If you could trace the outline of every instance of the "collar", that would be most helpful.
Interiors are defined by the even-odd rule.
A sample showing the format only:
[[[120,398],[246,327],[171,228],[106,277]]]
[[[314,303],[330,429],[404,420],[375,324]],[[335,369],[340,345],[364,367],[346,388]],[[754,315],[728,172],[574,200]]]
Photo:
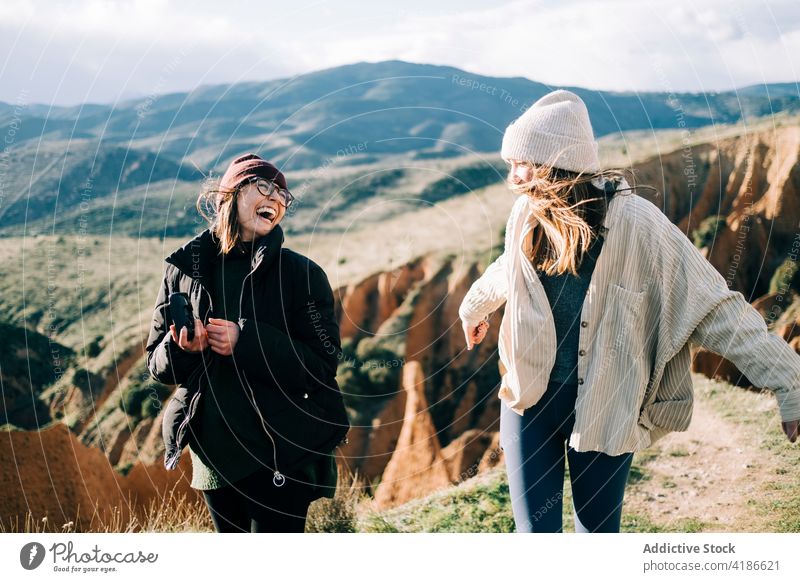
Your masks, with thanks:
[[[207,286],[211,279],[213,271],[213,262],[219,251],[218,239],[209,228],[201,233],[181,247],[177,249],[164,260],[171,264],[188,276]],[[272,263],[278,255],[285,239],[282,227],[278,224],[266,235],[254,241],[251,264],[253,270],[260,267],[265,267]]]
[[[527,257],[531,257],[532,247],[532,238],[531,233],[538,223],[538,221],[530,210],[529,199],[524,202],[525,206],[523,211],[525,214],[521,239],[522,250]],[[614,195],[608,204],[608,208],[602,222],[602,236],[606,238],[608,230],[612,229],[619,219],[625,196]],[[630,188],[626,179],[622,178],[618,187],[619,190]]]

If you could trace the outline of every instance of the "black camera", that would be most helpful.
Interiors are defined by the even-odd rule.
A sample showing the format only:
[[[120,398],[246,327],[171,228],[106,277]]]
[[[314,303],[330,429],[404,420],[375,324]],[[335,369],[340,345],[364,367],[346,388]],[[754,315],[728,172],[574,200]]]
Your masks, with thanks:
[[[189,341],[193,341],[195,327],[194,320],[194,316],[189,298],[187,294],[182,292],[174,292],[170,294],[169,303],[170,314],[177,334],[179,336],[183,327],[187,327],[187,337]]]

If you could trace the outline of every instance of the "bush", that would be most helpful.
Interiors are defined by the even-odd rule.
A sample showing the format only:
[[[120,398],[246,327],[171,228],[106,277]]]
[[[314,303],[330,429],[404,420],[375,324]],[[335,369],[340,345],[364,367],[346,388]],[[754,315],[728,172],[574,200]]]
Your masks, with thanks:
[[[398,354],[386,348],[376,347],[369,342],[362,341],[359,345],[369,345],[368,349],[358,350],[360,357],[347,357],[337,370],[337,381],[342,391],[345,404],[350,414],[352,422],[358,425],[369,423],[385,404],[399,389],[400,373],[403,361]]]
[[[800,291],[800,267],[797,260],[787,257],[776,270],[771,279],[769,289],[770,294],[778,293],[783,294],[789,289]]]
[[[726,226],[726,221],[724,217],[720,215],[714,215],[708,217],[702,221],[697,229],[692,234],[693,241],[696,247],[703,248],[710,246],[719,234]]]
[[[357,531],[357,506],[365,495],[360,481],[357,477],[345,482],[340,478],[333,498],[321,498],[310,505],[306,523],[306,532],[317,533],[353,533]]]
[[[162,401],[150,394],[145,399],[141,406],[141,416],[144,418],[156,418],[160,414],[162,407]]]
[[[162,403],[170,394],[169,388],[164,385],[154,381],[149,381],[142,384],[135,384],[128,387],[123,391],[120,399],[119,406],[121,410],[131,417],[139,419],[158,416],[160,412]]]
[[[102,335],[98,335],[86,346],[86,355],[91,358],[97,357],[101,353],[102,349],[100,343],[104,337]]]
[[[83,368],[76,368],[73,373],[71,380],[71,384],[75,386],[85,393],[99,393],[103,389],[105,382],[103,378],[99,375],[91,372]]]

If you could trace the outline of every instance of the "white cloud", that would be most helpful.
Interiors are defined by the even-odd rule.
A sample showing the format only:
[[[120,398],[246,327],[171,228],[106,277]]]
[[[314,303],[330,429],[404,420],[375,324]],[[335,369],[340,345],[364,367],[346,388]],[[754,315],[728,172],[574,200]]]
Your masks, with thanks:
[[[437,2],[407,0],[402,5],[348,1],[299,0],[287,4],[204,0],[182,6],[165,0],[71,0],[54,5],[38,0],[8,0],[0,4],[0,53],[8,55],[0,85],[0,99],[11,100],[22,85],[28,88],[31,100],[48,102],[113,101],[122,96],[149,94],[156,87],[164,91],[187,90],[201,83],[274,78],[364,60],[398,59],[451,65],[486,75],[523,76],[553,85],[570,85],[619,90],[717,90],[759,82],[796,80],[800,12],[795,1],[706,0],[676,4],[674,0],[611,0],[604,2],[532,0],[516,0],[499,5],[474,0]],[[165,65],[176,53],[185,53],[179,66],[165,72]],[[24,40],[12,47],[13,40],[21,30]]]

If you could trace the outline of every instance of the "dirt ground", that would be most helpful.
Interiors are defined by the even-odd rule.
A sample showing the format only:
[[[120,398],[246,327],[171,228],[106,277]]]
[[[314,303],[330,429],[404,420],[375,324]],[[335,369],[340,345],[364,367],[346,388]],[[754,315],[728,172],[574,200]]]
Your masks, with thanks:
[[[768,509],[771,496],[780,496],[782,482],[793,476],[779,456],[762,446],[764,427],[743,425],[726,418],[708,398],[696,397],[691,426],[687,431],[672,433],[664,437],[647,450],[637,454],[633,463],[641,469],[641,478],[628,487],[624,509],[646,517],[652,522],[670,529],[679,527],[685,531],[708,531],[745,532],[776,531],[776,521],[780,516]],[[771,411],[775,406],[774,398],[766,396],[753,398],[754,408]]]

